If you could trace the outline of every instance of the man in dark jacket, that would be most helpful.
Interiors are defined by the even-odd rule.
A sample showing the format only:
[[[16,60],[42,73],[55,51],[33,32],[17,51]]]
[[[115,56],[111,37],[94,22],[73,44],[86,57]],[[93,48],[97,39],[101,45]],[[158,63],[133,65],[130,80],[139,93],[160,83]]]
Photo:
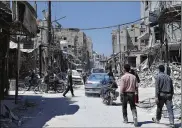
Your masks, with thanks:
[[[68,79],[67,77],[68,80],[67,85],[68,83],[66,91],[63,93],[63,96],[66,97],[67,92],[70,91],[71,91],[72,97],[74,97],[73,87],[72,84],[73,86],[72,75],[72,71],[70,69],[68,72]]]
[[[170,76],[164,73],[165,69],[166,68],[162,65],[160,65],[159,68],[159,73],[156,78],[155,87],[155,96],[157,107],[157,109],[156,118],[153,118],[151,119],[157,123],[159,123],[160,119],[161,119],[162,109],[164,105],[165,104],[167,108],[169,115],[169,119],[171,127],[174,127],[174,116],[172,106],[172,99],[174,92],[172,78],[171,80]]]
[[[136,76],[138,84],[139,82],[140,84],[140,80],[138,75],[133,68],[132,70],[131,68],[130,73]]]
[[[140,83],[140,80],[138,74],[133,70],[135,69],[131,69],[130,72],[131,74],[135,75],[138,83]],[[139,92],[137,87],[137,90],[135,94],[135,104],[138,104],[139,102],[139,98],[138,94]]]
[[[112,71],[113,70],[109,70],[108,76],[110,77],[114,77],[114,75]]]

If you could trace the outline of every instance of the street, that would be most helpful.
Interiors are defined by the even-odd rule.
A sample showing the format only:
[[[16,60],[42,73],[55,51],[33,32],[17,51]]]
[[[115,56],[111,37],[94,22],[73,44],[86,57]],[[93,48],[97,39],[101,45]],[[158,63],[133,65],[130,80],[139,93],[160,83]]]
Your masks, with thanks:
[[[137,126],[136,114],[138,116],[138,123],[139,127],[169,127],[169,121],[171,127],[175,127],[179,128],[181,124],[181,64],[181,26],[181,1],[158,1],[118,2],[114,1],[106,2],[75,2],[33,1],[4,1],[0,2],[0,38],[1,49],[0,52],[0,123],[2,127],[10,128],[15,127],[27,128],[56,127],[132,127]],[[112,100],[116,100],[114,104],[110,106],[105,105],[100,97],[92,96],[85,96],[85,91],[89,93],[96,93],[103,94],[104,100],[110,104]],[[115,93],[116,85],[120,86],[118,89],[122,95],[124,109],[122,113],[122,104],[119,97],[117,97],[118,93]],[[134,117],[134,124],[132,113],[128,103],[128,122],[126,116],[126,102],[130,102]],[[104,95],[99,89],[106,85],[108,90]],[[72,90],[65,96],[64,90]],[[125,123],[123,123],[123,112],[125,117]],[[138,109],[136,113],[134,101]],[[86,85],[77,85],[83,83]],[[153,118],[157,115],[156,120]],[[73,94],[72,85],[74,89]]]
[[[86,97],[84,93],[84,89],[83,86],[80,88],[75,90],[75,96],[76,97],[72,98],[70,93],[68,93],[66,98],[62,97],[62,94],[57,93],[57,94],[52,93],[54,94],[48,93],[50,94],[36,95],[31,92],[27,92],[26,96],[30,99],[35,102],[35,99],[38,104],[35,108],[29,111],[26,111],[25,115],[27,119],[24,120],[22,126],[23,128],[30,127],[38,128],[43,127],[134,127],[131,113],[129,105],[128,106],[128,117],[129,123],[127,124],[123,124],[122,113],[122,107],[119,100],[119,96],[116,105],[111,106],[107,106],[103,104],[101,99],[97,97]],[[161,120],[161,124],[154,124],[150,119],[154,116],[150,113],[149,113],[143,109],[138,107],[137,106],[139,127],[167,127],[168,121],[168,117],[167,119],[163,119]],[[145,89],[141,87],[140,92],[140,98],[142,95],[146,95],[146,91],[142,91]],[[150,95],[154,93],[149,93],[148,98],[149,96]],[[142,97],[143,99],[148,97],[146,97]]]

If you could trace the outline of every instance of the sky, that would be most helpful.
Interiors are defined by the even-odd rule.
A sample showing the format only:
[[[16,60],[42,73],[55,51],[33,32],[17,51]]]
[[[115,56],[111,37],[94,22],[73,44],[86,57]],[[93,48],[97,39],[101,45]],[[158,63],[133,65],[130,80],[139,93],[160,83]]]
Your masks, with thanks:
[[[79,29],[87,28],[100,27],[114,25],[120,24],[128,22],[134,21],[140,18],[140,2],[63,2],[59,1],[61,2],[52,2],[52,21],[61,17],[67,16],[66,17],[66,18],[59,20],[59,22],[62,26],[64,28],[81,28]],[[112,54],[112,38],[111,34],[112,30],[117,28],[110,28],[112,29],[92,30],[83,31],[85,32],[87,36],[91,37],[93,44],[93,50],[97,52],[104,55],[109,56]],[[37,2],[37,8],[38,18],[41,19],[43,18],[42,10],[47,10],[48,8],[47,3],[49,2]]]

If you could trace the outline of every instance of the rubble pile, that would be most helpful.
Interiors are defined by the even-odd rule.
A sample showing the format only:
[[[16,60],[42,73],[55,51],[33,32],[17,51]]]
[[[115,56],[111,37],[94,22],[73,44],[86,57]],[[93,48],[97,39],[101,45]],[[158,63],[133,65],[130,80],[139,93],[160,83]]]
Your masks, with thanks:
[[[158,73],[158,67],[159,63],[155,63],[157,64],[152,65],[150,69],[144,69],[144,70],[139,72],[138,74],[140,78],[140,87],[154,87],[155,85],[155,77]],[[174,63],[170,63],[169,67],[171,68],[171,77],[173,81],[174,89],[175,93],[180,94],[181,92],[181,65],[178,65]]]
[[[140,87],[151,87],[155,86],[155,76],[156,76],[158,72],[158,68],[156,67],[159,65],[156,64],[154,65],[152,65],[150,69],[146,68],[142,70],[144,71],[140,71],[138,74],[140,79]]]

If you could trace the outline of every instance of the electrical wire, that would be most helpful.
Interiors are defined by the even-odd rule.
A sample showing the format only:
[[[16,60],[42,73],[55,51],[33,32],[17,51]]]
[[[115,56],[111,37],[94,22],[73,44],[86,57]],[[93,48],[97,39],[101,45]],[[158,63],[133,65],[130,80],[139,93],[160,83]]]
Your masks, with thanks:
[[[148,17],[143,17],[145,18],[141,18],[134,21],[121,24],[114,25],[110,26],[100,27],[95,28],[91,28],[79,29],[82,30],[90,30],[101,29],[114,28],[120,26],[134,23],[142,20]]]
[[[135,23],[144,19],[148,18],[149,17],[143,17],[145,18],[141,18],[134,21],[121,24],[114,25],[102,27],[88,28],[83,28],[78,30],[84,30],[82,31],[88,30],[92,30],[105,29],[114,28],[120,26],[126,25],[130,24]],[[47,27],[40,27],[39,25],[39,28],[49,28]],[[53,28],[56,29],[61,29],[59,28]]]

